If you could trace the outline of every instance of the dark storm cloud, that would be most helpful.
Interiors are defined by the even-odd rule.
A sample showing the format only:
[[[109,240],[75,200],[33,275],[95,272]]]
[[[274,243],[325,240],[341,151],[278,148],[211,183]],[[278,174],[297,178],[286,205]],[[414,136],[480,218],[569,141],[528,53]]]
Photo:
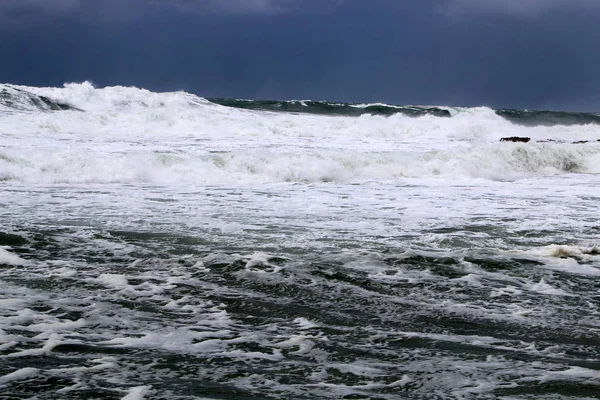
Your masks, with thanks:
[[[225,13],[244,14],[248,13],[271,14],[281,12],[287,8],[292,0],[206,0],[202,1],[196,0],[178,0],[174,1],[162,0],[155,0],[155,4],[159,4],[163,6],[174,7],[183,12],[212,13]]]
[[[343,0],[321,0],[317,1],[295,0],[174,0],[153,0],[153,4],[163,7],[173,7],[182,12],[191,12],[201,14],[257,14],[274,15],[286,13],[300,12],[304,13],[328,11],[343,3]]]
[[[133,85],[154,90],[184,90],[212,97],[331,99],[343,101],[467,105],[486,105],[501,107],[600,109],[600,57],[596,51],[600,44],[600,2],[589,0],[369,0],[103,0],[0,0],[0,52],[4,62],[0,64],[0,80],[31,85],[60,85],[66,81],[92,80],[98,85]]]
[[[31,12],[51,14],[60,14],[72,11],[75,9],[79,8],[80,4],[79,0],[3,0],[0,3],[0,14],[4,16],[16,15],[23,13],[31,13]]]
[[[101,1],[95,0],[1,0],[0,5],[0,15],[10,17],[22,15],[58,16],[82,10],[82,6],[88,9],[117,9],[126,10],[135,7],[146,7],[171,8],[183,13],[214,14],[275,14],[293,12],[305,12],[329,10],[338,5],[342,4],[344,0],[321,0],[317,1],[295,0],[105,0]]]
[[[56,20],[62,23],[64,18],[76,18],[86,23],[93,24],[97,23],[104,24],[126,23],[133,19],[137,19],[141,15],[145,16],[154,12],[167,12],[175,11],[183,15],[209,16],[214,15],[247,16],[256,15],[276,17],[278,15],[292,13],[302,13],[306,14],[330,12],[345,0],[322,0],[318,1],[296,0],[101,0],[0,0],[0,31],[21,30],[30,28],[34,24],[51,23]]]
[[[443,26],[444,35],[448,50],[445,55],[449,78],[458,83],[450,97],[457,99],[479,99],[486,104],[535,108],[551,108],[597,110],[600,106],[600,82],[596,72],[600,66],[600,58],[593,49],[599,47],[600,2],[589,0],[506,0],[502,1],[482,0],[447,0],[441,9],[446,20]]]
[[[27,29],[30,24],[42,22],[48,18],[62,17],[74,13],[79,10],[81,5],[79,0],[0,0],[0,31],[4,30],[19,29]]]
[[[516,17],[536,17],[542,15],[547,12],[558,9],[591,8],[600,8],[600,2],[596,0],[446,0],[440,8],[450,17],[464,17],[502,15]]]

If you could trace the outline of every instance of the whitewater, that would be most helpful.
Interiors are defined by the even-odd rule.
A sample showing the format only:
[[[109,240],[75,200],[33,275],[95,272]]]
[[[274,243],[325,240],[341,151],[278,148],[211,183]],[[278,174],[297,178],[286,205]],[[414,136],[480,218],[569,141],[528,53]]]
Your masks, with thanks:
[[[597,114],[502,109],[320,102],[207,99],[183,92],[157,93],[133,87],[96,88],[86,81],[49,89],[0,83],[0,398],[73,399],[326,399],[600,399],[600,118]],[[503,137],[528,137],[530,142],[500,142]]]

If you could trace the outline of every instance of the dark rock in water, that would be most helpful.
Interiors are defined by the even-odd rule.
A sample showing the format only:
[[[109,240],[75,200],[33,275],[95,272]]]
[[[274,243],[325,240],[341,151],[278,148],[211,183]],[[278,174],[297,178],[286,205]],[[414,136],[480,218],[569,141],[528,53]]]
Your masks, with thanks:
[[[519,137],[513,136],[515,137],[505,137],[500,139],[501,142],[507,141],[514,142],[525,142],[525,143],[530,141],[530,137]],[[552,139],[546,139],[544,140],[540,140],[537,142],[542,143],[569,143],[569,142],[563,141],[559,141]],[[583,144],[591,142],[588,140],[578,140],[580,141],[574,141],[570,143],[574,144]],[[600,138],[596,141],[600,142]]]
[[[500,139],[501,142],[509,141],[512,142],[523,142],[525,143],[530,141],[530,138],[528,137],[520,137],[515,136],[511,137],[505,137]]]
[[[545,140],[540,140],[537,142],[542,143],[566,143],[563,141],[559,141],[552,139],[543,139]]]

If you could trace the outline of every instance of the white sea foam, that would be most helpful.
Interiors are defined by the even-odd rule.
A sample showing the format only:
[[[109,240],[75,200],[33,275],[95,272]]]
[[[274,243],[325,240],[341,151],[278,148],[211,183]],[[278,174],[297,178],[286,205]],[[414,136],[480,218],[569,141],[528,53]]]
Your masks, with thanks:
[[[0,389],[2,385],[12,381],[23,380],[34,376],[39,373],[39,369],[30,367],[26,367],[0,377]]]
[[[529,177],[577,172],[588,173],[600,173],[600,166],[593,160],[600,156],[600,147],[558,148],[548,145],[485,145],[420,153],[406,151],[366,152],[350,150],[315,149],[308,151],[299,148],[297,152],[285,149],[209,152],[199,149],[183,149],[167,152],[138,149],[99,152],[86,147],[78,151],[53,148],[30,150],[19,150],[19,155],[0,149],[0,172],[2,179],[31,183],[173,183],[206,184],[303,182],[350,182],[374,180],[392,182],[408,178],[439,178],[456,180],[478,178],[494,180],[511,180]]]
[[[319,325],[304,318],[299,317],[301,318],[298,318],[294,319],[294,323],[298,324],[299,328],[303,330],[314,329],[312,328],[317,328]]]
[[[541,294],[552,295],[568,296],[570,294],[565,291],[561,289],[557,288],[556,288],[545,282],[546,281],[542,278],[539,283],[536,284],[531,287],[531,290]]]
[[[560,258],[564,259],[571,258],[583,260],[588,260],[600,256],[600,249],[593,247],[587,247],[567,245],[562,245],[553,244],[529,251],[533,254],[544,257]]]
[[[7,246],[0,246],[0,264],[17,265],[25,265],[27,261],[23,259],[17,255],[9,251],[11,249]]]
[[[60,344],[65,343],[62,336],[55,333],[51,333],[45,342],[42,347],[23,350],[10,353],[4,357],[8,358],[31,357],[35,356],[46,355],[50,353],[54,348]]]
[[[126,277],[122,275],[118,274],[101,274],[97,279],[98,282],[108,287],[116,289],[122,289],[128,287],[128,282]]]
[[[139,386],[137,387],[131,388],[126,396],[125,396],[120,400],[143,400],[147,394],[151,391],[151,386]]]
[[[543,247],[526,250],[518,250],[514,253],[526,255],[525,256],[544,263],[544,267],[553,270],[570,273],[594,276],[600,276],[600,269],[597,265],[600,257],[597,247],[572,246],[551,244]],[[541,282],[533,288],[540,289],[545,286],[545,282]]]
[[[600,386],[600,372],[596,370],[575,366],[573,366],[565,370],[559,371],[551,371],[538,377],[531,377],[519,379],[524,382],[533,381],[543,382],[560,381],[575,381],[584,384],[588,384],[596,386]]]

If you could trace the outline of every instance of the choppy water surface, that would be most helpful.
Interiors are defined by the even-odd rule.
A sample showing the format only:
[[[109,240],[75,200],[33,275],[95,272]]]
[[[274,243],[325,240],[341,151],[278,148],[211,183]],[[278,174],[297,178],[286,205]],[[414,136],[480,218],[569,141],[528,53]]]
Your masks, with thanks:
[[[0,210],[0,398],[79,399],[261,399],[265,398],[430,399],[600,399],[600,258],[598,212],[600,201],[599,144],[573,145],[571,141],[591,139],[597,132],[595,125],[519,126],[481,110],[470,116],[312,116],[229,109],[196,101],[195,106],[172,106],[172,97],[129,89],[138,96],[168,103],[131,109],[131,97],[119,97],[122,108],[112,109],[97,99],[109,92],[83,87],[38,90],[49,101],[64,105],[61,111],[6,111],[0,117],[0,173],[3,177]],[[499,132],[542,138],[562,138],[566,143],[498,143]],[[76,101],[85,88],[88,102]]]

